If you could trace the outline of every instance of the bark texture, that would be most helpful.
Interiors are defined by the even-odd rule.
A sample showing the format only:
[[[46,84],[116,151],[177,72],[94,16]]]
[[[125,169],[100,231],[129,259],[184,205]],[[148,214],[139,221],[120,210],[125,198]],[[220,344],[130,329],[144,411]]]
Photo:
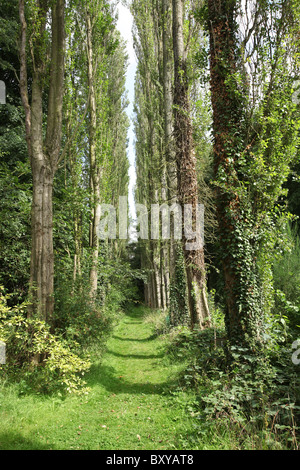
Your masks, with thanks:
[[[46,321],[50,323],[54,307],[54,265],[53,242],[53,217],[52,200],[54,176],[58,166],[61,144],[62,110],[64,90],[65,31],[64,23],[65,19],[65,7],[64,0],[57,0],[53,5],[51,10],[52,22],[51,28],[52,36],[50,60],[51,60],[46,131],[46,135],[44,138],[43,121],[43,99],[44,85],[46,78],[47,60],[45,50],[45,34],[48,11],[48,4],[45,0],[36,3],[38,23],[35,40],[31,44],[31,51],[34,66],[33,73],[31,105],[28,96],[26,55],[27,33],[24,0],[19,0],[19,9],[21,28],[20,57],[20,88],[22,101],[25,112],[25,121],[26,137],[33,178],[33,193],[31,218],[32,232],[31,267],[30,273],[31,313],[37,314]]]
[[[99,224],[101,215],[100,212],[100,171],[97,159],[97,142],[96,138],[97,126],[97,109],[95,83],[95,65],[92,35],[93,35],[91,14],[87,10],[86,15],[87,47],[88,79],[89,93],[89,108],[90,114],[89,137],[90,169],[90,182],[91,194],[92,216],[90,231],[90,246],[92,250],[92,263],[90,273],[90,292],[92,299],[97,295],[98,277],[99,238],[98,240],[97,231]]]
[[[198,186],[196,170],[196,158],[194,148],[190,115],[189,90],[187,71],[187,60],[184,42],[183,24],[184,12],[184,2],[181,0],[173,0],[173,38],[174,60],[174,134],[176,146],[176,153],[179,197],[182,207],[186,204],[190,204],[192,207],[194,222],[196,219],[196,209],[198,202]],[[187,280],[189,307],[192,327],[198,325],[202,328],[210,324],[210,318],[206,296],[206,286],[204,252],[204,248],[193,250],[186,249],[187,240],[184,236],[183,243]]]

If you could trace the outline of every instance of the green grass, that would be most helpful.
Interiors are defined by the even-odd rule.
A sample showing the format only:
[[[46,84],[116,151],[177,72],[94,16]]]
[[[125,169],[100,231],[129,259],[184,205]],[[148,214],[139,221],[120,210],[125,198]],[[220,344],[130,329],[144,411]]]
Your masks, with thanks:
[[[71,396],[64,398],[56,396],[20,395],[20,386],[6,385],[0,389],[0,409],[1,417],[0,450],[34,450],[38,449],[67,450],[77,449],[88,450],[143,450],[212,448],[213,444],[206,444],[199,442],[193,448],[189,442],[193,429],[191,414],[187,412],[188,404],[193,402],[193,392],[187,393],[176,387],[179,372],[184,368],[184,364],[172,364],[164,355],[165,339],[155,336],[153,325],[144,319],[145,310],[141,307],[130,310],[115,328],[107,344],[107,349],[101,361],[94,363],[86,379],[91,390],[89,394],[84,396]]]

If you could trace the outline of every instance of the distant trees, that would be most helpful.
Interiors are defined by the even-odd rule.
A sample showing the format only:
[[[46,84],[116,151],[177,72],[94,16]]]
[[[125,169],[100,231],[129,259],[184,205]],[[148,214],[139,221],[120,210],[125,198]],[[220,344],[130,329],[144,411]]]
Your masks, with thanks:
[[[145,2],[133,1],[131,7],[134,18],[134,42],[138,63],[138,68],[135,86],[135,118],[137,177],[136,202],[143,204],[148,208],[152,204],[161,204],[166,201],[166,163],[163,154],[164,139],[163,134],[163,109],[162,78],[163,67],[162,60],[162,35],[160,9],[157,2]],[[145,300],[150,307],[166,309],[168,304],[168,254],[166,257],[165,245],[161,241],[149,240],[149,242],[141,242],[143,247],[142,256],[142,267],[148,270],[148,282],[145,286]]]
[[[88,115],[89,156],[91,201],[90,242],[91,254],[90,285],[92,299],[97,295],[98,277],[99,243],[99,238],[97,232],[101,216],[101,203],[106,202],[108,185],[113,164],[116,157],[114,150],[118,145],[119,134],[115,135],[114,125],[121,121],[118,116],[122,116],[123,105],[120,101],[121,97],[124,92],[124,82],[116,80],[120,72],[124,75],[124,67],[125,57],[119,54],[119,67],[113,70],[112,61],[116,62],[113,57],[118,47],[118,38],[113,23],[113,19],[107,3],[100,0],[96,2],[87,2],[83,5],[78,4],[79,10],[82,16],[81,28],[84,33],[83,39],[85,47],[83,51],[85,55],[87,67]],[[118,85],[121,89],[116,102],[116,89]],[[122,132],[127,133],[127,129],[123,127]],[[122,175],[117,175],[117,182]],[[112,187],[116,184],[111,181]],[[113,73],[117,74],[113,79]],[[123,194],[126,195],[126,187]]]

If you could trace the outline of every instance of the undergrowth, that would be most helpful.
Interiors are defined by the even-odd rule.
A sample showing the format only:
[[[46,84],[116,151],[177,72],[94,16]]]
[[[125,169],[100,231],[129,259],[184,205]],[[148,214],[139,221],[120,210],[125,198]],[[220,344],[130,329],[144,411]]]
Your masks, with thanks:
[[[274,321],[276,331],[270,332],[273,336],[260,355],[255,357],[243,348],[229,346],[227,343],[221,308],[212,307],[212,327],[204,330],[191,330],[185,326],[171,327],[167,325],[165,313],[156,312],[148,315],[148,320],[154,322],[157,334],[164,334],[167,338],[166,357],[173,362],[183,362],[187,364],[179,379],[178,390],[195,390],[197,398],[187,411],[194,417],[194,431],[190,438],[191,442],[200,442],[203,436],[210,434],[221,443],[227,438],[227,448],[236,449],[299,449],[299,421],[300,417],[299,372],[299,365],[292,363],[292,348],[291,344],[293,336],[288,334],[288,327],[285,323],[286,336],[278,335],[278,322],[283,328],[282,322]],[[230,352],[231,361],[227,361]]]
[[[262,356],[258,358],[254,358],[241,348],[231,348],[231,354],[234,358],[234,362],[228,364],[226,360],[227,355],[225,345],[217,340],[222,337],[222,330],[218,333],[213,329],[192,332],[183,328],[173,332],[168,348],[169,357],[174,361],[188,360],[188,364],[181,376],[180,387],[184,389],[194,388],[197,392],[197,402],[194,407],[195,423],[195,435],[200,438],[204,430],[212,426],[221,434],[226,430],[234,439],[235,445],[239,448],[245,448],[249,447],[274,449],[287,448],[298,449],[299,431],[299,387],[300,383],[296,368],[282,357]]]
[[[28,316],[28,303],[23,303],[12,307],[8,306],[8,296],[3,294],[0,289],[0,339],[6,344],[6,363],[0,366],[0,383],[18,383],[21,394],[29,393],[48,394],[87,394],[89,390],[84,379],[85,374],[91,369],[91,357],[95,360],[104,353],[106,341],[115,324],[123,314],[118,305],[109,304],[101,309],[88,301],[81,295],[66,296],[63,306],[63,314],[51,325],[36,317]]]

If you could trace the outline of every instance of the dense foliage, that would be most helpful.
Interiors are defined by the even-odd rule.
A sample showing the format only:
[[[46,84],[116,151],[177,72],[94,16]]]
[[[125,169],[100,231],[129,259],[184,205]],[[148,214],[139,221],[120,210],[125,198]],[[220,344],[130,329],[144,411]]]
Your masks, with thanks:
[[[299,48],[300,9],[297,1],[183,0],[133,0],[125,3],[133,17],[133,43],[137,60],[133,124],[135,135],[136,176],[135,199],[138,215],[136,233],[140,234],[142,217],[138,205],[165,207],[189,202],[195,217],[197,203],[204,205],[204,248],[187,251],[184,238],[178,241],[175,213],[170,213],[170,230],[167,237],[160,222],[156,238],[150,231],[134,243],[124,239],[100,239],[98,229],[103,214],[101,204],[118,206],[120,197],[129,195],[128,133],[130,125],[126,87],[127,47],[117,28],[117,1],[99,0],[29,0],[9,0],[0,4],[0,79],[6,83],[7,101],[0,109],[0,339],[6,343],[7,364],[0,366],[2,381],[19,381],[22,393],[87,393],[84,378],[94,360],[99,360],[111,330],[131,302],[145,303],[150,310],[147,321],[154,323],[155,332],[167,341],[166,359],[187,364],[177,387],[196,393],[190,412],[194,420],[194,439],[200,439],[202,434],[230,429],[241,448],[251,440],[253,447],[298,449],[300,405],[299,382],[300,275],[299,202],[300,61]],[[118,214],[117,225],[126,218],[129,214]]]
[[[187,306],[187,279],[184,271],[169,270],[170,282],[167,324],[170,320],[177,333],[171,347],[180,360],[191,358],[191,365],[185,373],[185,385],[196,385],[200,399],[196,412],[202,420],[204,410],[207,417],[236,424],[236,432],[247,435],[251,427],[275,434],[281,430],[287,430],[287,436],[297,448],[295,437],[299,413],[298,366],[292,359],[299,335],[298,254],[297,169],[299,165],[299,34],[299,9],[296,2],[255,2],[209,1],[157,2],[133,1],[139,64],[136,84],[137,186],[136,198],[138,202],[164,202],[160,197],[165,165],[167,174],[177,170],[181,178],[185,177],[183,166],[167,158],[168,150],[164,145],[166,130],[164,71],[166,56],[163,46],[168,25],[164,15],[173,16],[173,36],[178,28],[178,2],[183,6],[183,39],[185,45],[179,86],[173,76],[173,142],[179,127],[184,128],[188,112],[193,126],[200,202],[205,203],[205,222],[207,281],[209,293],[212,328],[191,330],[177,326],[188,324]],[[160,256],[165,258],[162,249],[156,254],[148,251],[144,255],[144,265],[151,271],[147,288],[152,296],[147,304],[163,308],[164,303],[153,300],[161,297],[161,286],[165,277],[159,273],[153,278],[156,263],[160,266]],[[178,101],[181,86],[189,89],[190,109]],[[142,48],[146,37],[151,37],[152,49]],[[167,201],[172,201],[171,187],[167,184]],[[160,8],[162,13],[160,24],[155,14]],[[187,149],[189,144],[187,135],[181,137]],[[163,264],[166,270],[173,264],[169,260]],[[201,420],[197,427],[200,434],[204,424]],[[181,187],[179,181],[176,194],[180,198]],[[178,269],[181,258],[173,259]],[[163,10],[166,2],[170,10]],[[213,318],[218,311],[218,322]]]
[[[40,391],[79,391],[82,384],[81,375],[88,369],[87,350],[91,351],[96,344],[99,351],[122,308],[136,297],[135,275],[129,264],[129,259],[124,241],[96,242],[91,234],[96,208],[102,203],[116,204],[120,196],[126,196],[128,192],[127,130],[129,125],[126,109],[128,104],[125,88],[125,77],[127,62],[124,42],[116,28],[117,15],[116,6],[105,1],[93,2],[68,2],[65,13],[65,90],[63,102],[62,142],[53,191],[54,311],[45,318],[37,312],[33,312],[31,299],[35,297],[35,290],[30,273],[30,265],[35,262],[32,256],[32,232],[36,229],[31,226],[33,179],[24,127],[25,112],[22,106],[18,77],[21,69],[19,53],[20,35],[19,1],[1,3],[1,73],[7,88],[7,104],[0,109],[1,129],[1,153],[0,202],[1,222],[0,234],[1,254],[0,282],[1,286],[1,339],[7,343],[7,363],[3,368],[4,373],[17,378],[21,372],[28,386]],[[29,41],[26,47],[27,51],[37,46],[38,24],[29,20],[38,15],[43,15],[38,2],[27,2],[25,9]],[[35,70],[29,53],[26,59],[29,102],[33,95],[32,86]],[[95,93],[95,111],[97,118],[97,132],[91,135],[91,121],[90,90],[92,85]],[[43,118],[46,123],[50,81],[44,77],[43,102]],[[95,262],[99,271],[98,288],[91,298],[91,272]],[[89,39],[92,46],[91,65],[94,75],[89,77],[88,59],[86,46]],[[95,198],[92,176],[98,173],[99,197]],[[46,48],[50,45],[51,37],[42,37]],[[88,32],[88,17],[92,22],[92,29]],[[97,152],[91,155],[93,145]]]

